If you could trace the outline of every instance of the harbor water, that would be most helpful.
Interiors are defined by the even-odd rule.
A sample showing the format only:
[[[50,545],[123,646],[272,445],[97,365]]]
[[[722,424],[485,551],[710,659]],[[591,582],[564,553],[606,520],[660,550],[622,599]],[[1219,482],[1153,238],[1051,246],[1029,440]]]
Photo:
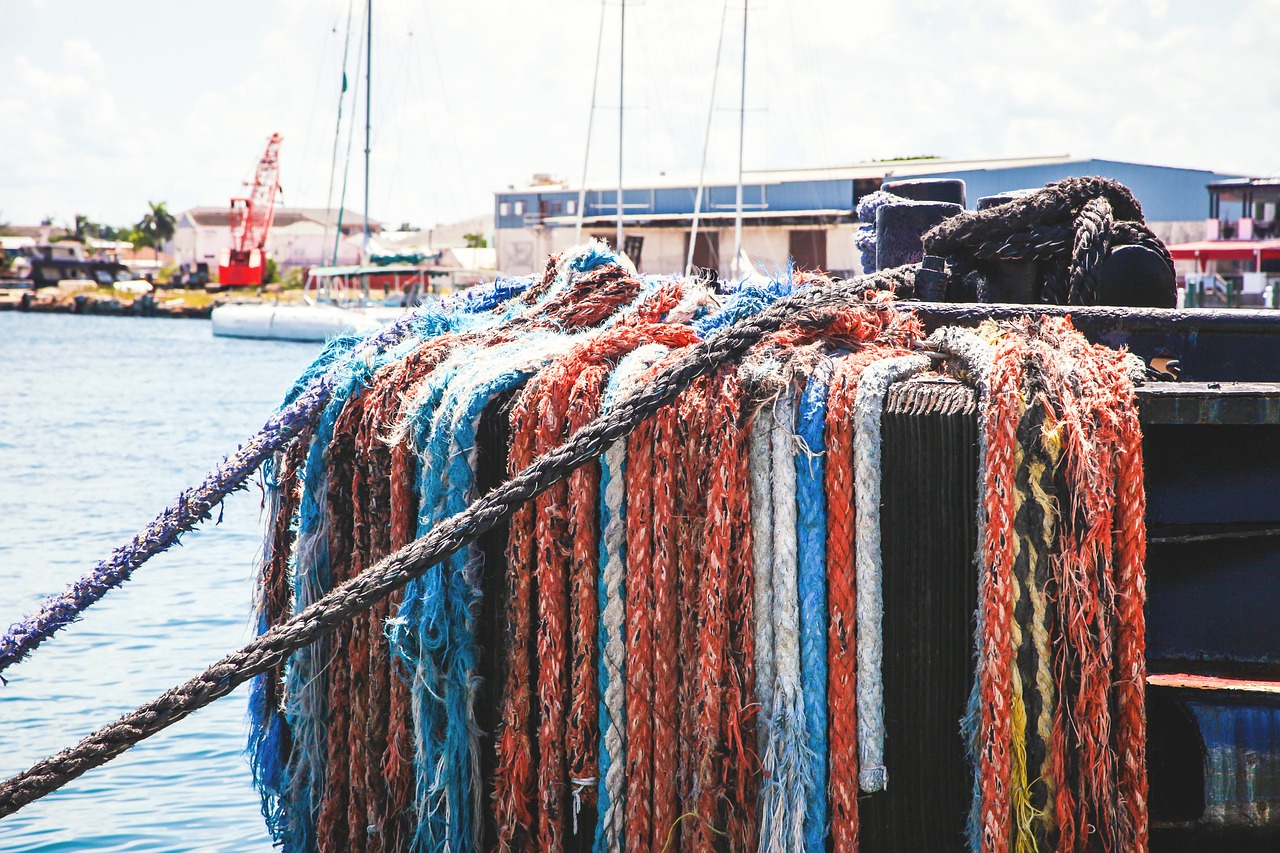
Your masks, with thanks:
[[[320,345],[213,338],[207,321],[0,313],[0,622],[7,626],[130,538],[181,490],[198,482],[219,459],[259,428]],[[6,778],[134,708],[250,639],[250,582],[260,547],[261,493],[255,482],[248,490],[234,494],[212,521],[184,537],[182,546],[151,560],[70,628],[5,673],[10,683],[0,688],[0,770]],[[271,851],[245,758],[246,692],[244,687],[0,823],[0,851]]]

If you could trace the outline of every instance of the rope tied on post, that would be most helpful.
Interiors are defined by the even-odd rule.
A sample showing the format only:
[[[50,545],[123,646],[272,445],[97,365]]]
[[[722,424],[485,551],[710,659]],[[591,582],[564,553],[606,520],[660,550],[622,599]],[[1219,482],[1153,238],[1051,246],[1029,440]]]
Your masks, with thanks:
[[[1100,541],[1031,536],[1051,526],[1049,447],[1107,451],[1089,476],[1118,482],[1092,492],[1079,475],[1060,499],[1106,513],[1107,488],[1140,502],[1141,457],[1127,408],[1108,422],[1091,407],[1108,396],[1131,408],[1129,378],[1066,326],[943,330],[930,337],[890,291],[911,283],[909,267],[844,282],[803,275],[716,301],[692,283],[641,279],[607,263],[577,267],[579,257],[553,261],[531,297],[485,322],[434,338],[425,334],[368,355],[323,414],[323,433],[280,448],[263,584],[261,634],[252,644],[77,745],[0,785],[0,814],[12,812],[255,676],[255,774],[273,830],[287,841],[368,851],[422,845],[562,848],[571,845],[789,848],[858,843],[858,787],[886,791],[885,705],[884,603],[881,518],[881,434],[889,385],[934,370],[980,386],[988,511],[982,515],[984,568],[977,641],[982,652],[974,709],[981,843],[1027,850],[1079,843],[1082,828],[1104,822],[1118,843],[1145,836],[1141,693],[1098,691],[1095,675],[1113,667],[1127,685],[1141,681],[1141,533],[1125,535],[1114,604],[1077,592],[1065,614],[1055,609],[1047,558],[1058,545],[1103,562]],[[1107,647],[1061,631],[1113,606],[1130,622]],[[323,676],[311,685],[302,652],[329,635]],[[1078,252],[1086,260],[1105,240],[1107,199],[1086,204],[1102,224]],[[1044,394],[1045,401],[1009,410],[1007,392]],[[1087,771],[1060,760],[1077,733]],[[1071,377],[1077,363],[1096,368],[1092,386]],[[299,514],[307,514],[306,538],[288,541]],[[1004,368],[1035,364],[1034,382]],[[292,480],[321,453],[326,465]]]

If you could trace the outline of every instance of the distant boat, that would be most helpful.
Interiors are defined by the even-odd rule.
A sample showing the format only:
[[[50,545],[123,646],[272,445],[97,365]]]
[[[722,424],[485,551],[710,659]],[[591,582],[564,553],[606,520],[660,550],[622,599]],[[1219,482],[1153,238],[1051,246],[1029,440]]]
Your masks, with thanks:
[[[280,302],[234,303],[217,306],[211,315],[214,336],[308,342],[321,342],[340,334],[366,331],[388,323],[417,303],[429,274],[426,269],[409,266],[381,266],[377,267],[337,267],[315,268],[309,273],[308,285],[300,302]],[[387,301],[370,299],[370,285],[380,281],[389,285],[394,281],[396,290],[405,289]]]

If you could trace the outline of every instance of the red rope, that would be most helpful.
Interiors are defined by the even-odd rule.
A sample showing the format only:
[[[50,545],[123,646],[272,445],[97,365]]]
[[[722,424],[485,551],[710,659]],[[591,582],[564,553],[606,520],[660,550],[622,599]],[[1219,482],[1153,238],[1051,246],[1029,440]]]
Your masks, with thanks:
[[[859,369],[849,357],[836,360],[827,402],[825,488],[828,514],[827,559],[829,623],[828,654],[828,696],[832,841],[837,852],[858,850],[856,667],[856,593],[854,541],[855,529],[853,452],[854,406]]]
[[[696,702],[698,717],[695,732],[698,747],[697,780],[699,820],[696,847],[701,851],[715,848],[718,836],[740,837],[727,826],[731,817],[726,808],[726,766],[729,741],[726,708],[728,669],[730,583],[735,573],[734,559],[741,555],[734,540],[736,511],[746,506],[746,500],[733,493],[747,489],[747,482],[734,476],[744,469],[738,459],[745,454],[745,443],[740,421],[740,391],[736,377],[736,366],[722,368],[716,375],[708,418],[710,434],[717,436],[717,464],[710,466],[707,499],[706,564],[699,592],[700,626]],[[739,811],[731,816],[735,823],[743,819]]]
[[[1011,718],[1010,714],[1011,670],[1012,573],[1014,557],[1013,525],[1014,519],[1016,429],[1023,368],[1028,353],[1024,340],[1012,335],[998,345],[993,363],[986,426],[986,466],[984,550],[979,595],[984,616],[980,650],[979,782],[982,800],[980,827],[982,853],[1008,853],[1011,835],[1010,783],[1011,779]]]
[[[641,423],[627,438],[626,501],[627,576],[625,585],[626,605],[626,683],[625,687],[627,788],[625,819],[627,844],[644,849],[652,846],[653,706],[652,680],[653,672],[653,593],[652,576],[648,570],[653,560],[652,522],[653,478],[652,442],[654,423],[652,418]]]
[[[1120,766],[1120,796],[1134,827],[1133,849],[1138,853],[1146,853],[1149,847],[1148,794],[1146,752],[1145,681],[1145,556],[1146,552],[1145,497],[1141,436],[1136,416],[1126,416],[1123,423],[1125,444],[1119,460],[1116,564],[1117,568],[1117,613],[1119,628],[1115,682],[1118,717],[1117,735]]]
[[[535,519],[537,606],[539,621],[537,636],[538,671],[537,682],[539,721],[537,733],[539,750],[537,781],[539,816],[538,847],[543,850],[558,850],[563,847],[565,831],[564,797],[567,793],[565,751],[566,699],[569,690],[568,667],[569,648],[568,541],[568,484],[562,480],[535,499]],[[538,417],[535,432],[535,455],[558,446],[564,437],[564,417],[567,411],[567,389],[548,382],[527,388],[527,393],[534,394]]]
[[[759,709],[755,699],[755,644],[754,581],[750,517],[749,452],[742,392],[736,381],[724,390],[733,396],[733,416],[724,463],[729,470],[730,487],[725,499],[730,540],[727,610],[728,638],[726,708],[726,731],[728,758],[726,785],[731,795],[727,803],[727,830],[732,850],[754,849],[758,839],[757,800],[761,769],[756,740],[755,716]]]
[[[355,718],[351,701],[354,680],[359,678],[353,655],[353,623],[347,622],[334,631],[330,641],[326,668],[328,717],[325,785],[317,821],[317,847],[322,850],[339,850],[346,847],[348,838],[347,815],[352,786],[348,769],[350,765],[350,729],[353,724],[365,722]],[[333,434],[325,455],[329,466],[326,510],[328,531],[329,579],[331,586],[337,586],[351,577],[352,566],[354,505],[352,489],[356,432],[365,402],[363,394],[356,394],[347,400],[335,421]]]
[[[597,593],[598,537],[597,519],[600,479],[599,461],[593,461],[575,471],[568,480],[569,493],[572,497],[572,513],[569,520],[569,535],[572,543],[570,571],[572,632],[570,702],[567,738],[568,774],[577,798],[589,807],[595,804],[596,784],[576,781],[594,779],[597,774],[599,690],[597,676],[597,632],[599,616]],[[579,429],[599,414],[602,392],[609,370],[601,363],[584,369],[574,384],[567,421],[570,434]]]
[[[679,591],[678,700],[678,723],[680,732],[676,778],[681,814],[696,813],[695,783],[697,758],[695,741],[686,735],[695,729],[697,714],[694,698],[697,690],[696,675],[700,613],[698,608],[701,572],[705,559],[705,489],[709,462],[710,436],[707,427],[707,403],[711,396],[714,377],[703,377],[677,399],[680,446],[677,469],[677,511],[679,515],[677,561]],[[684,820],[676,837],[682,849],[692,849],[697,829],[696,821]]]
[[[677,772],[670,759],[679,754],[677,725],[679,720],[678,685],[679,610],[677,600],[675,480],[678,460],[673,457],[677,450],[677,413],[674,407],[666,407],[655,417],[652,436],[653,480],[653,548],[652,573],[653,597],[653,750],[655,757],[653,785],[653,821],[656,846],[660,846],[678,817]]]
[[[507,552],[508,559],[506,617],[509,634],[506,645],[508,663],[503,695],[503,720],[496,744],[498,763],[494,781],[494,798],[499,848],[504,850],[523,849],[532,837],[533,821],[532,770],[532,687],[531,683],[532,605],[535,511],[533,503],[526,503],[513,515]],[[527,394],[517,396],[511,415],[511,444],[508,460],[508,472],[517,473],[533,461],[535,413]]]

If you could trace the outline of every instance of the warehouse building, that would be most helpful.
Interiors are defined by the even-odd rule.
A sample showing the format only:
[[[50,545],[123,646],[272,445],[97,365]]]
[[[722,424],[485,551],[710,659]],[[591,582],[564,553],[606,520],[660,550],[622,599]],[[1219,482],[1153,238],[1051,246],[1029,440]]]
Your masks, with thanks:
[[[967,161],[930,158],[878,161],[845,167],[745,172],[743,180],[743,251],[753,264],[764,269],[782,269],[793,258],[798,266],[848,275],[861,272],[853,242],[857,201],[891,178],[959,178],[965,180],[970,209],[980,197],[1078,176],[1099,175],[1116,179],[1134,190],[1154,231],[1169,243],[1201,238],[1209,211],[1208,184],[1236,177],[1204,170],[1174,168],[1117,161],[1060,156]],[[512,276],[536,271],[545,255],[563,250],[576,243],[578,235],[614,242],[619,204],[617,187],[575,189],[541,174],[528,186],[495,193],[495,242],[500,270]],[[622,192],[623,248],[643,273],[671,273],[685,271],[697,195],[696,181],[661,180],[627,185]],[[693,254],[694,266],[726,276],[732,263],[737,185],[721,181],[707,184],[703,190]]]

